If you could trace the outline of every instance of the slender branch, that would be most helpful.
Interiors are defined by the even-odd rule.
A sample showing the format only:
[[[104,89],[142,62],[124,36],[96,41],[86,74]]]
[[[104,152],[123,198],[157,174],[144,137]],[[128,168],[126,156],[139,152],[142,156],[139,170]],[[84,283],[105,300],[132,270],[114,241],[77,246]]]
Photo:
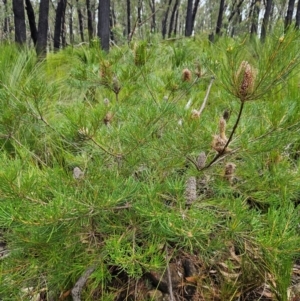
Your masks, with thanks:
[[[227,142],[221,152],[220,152],[216,155],[212,161],[203,168],[201,170],[207,169],[208,168],[215,162],[224,154],[226,149],[232,140],[234,134],[237,128],[240,121],[241,117],[244,107],[245,101],[241,101],[241,104],[238,116],[231,133],[229,138]]]
[[[73,300],[74,301],[81,301],[81,294],[82,290],[88,279],[90,275],[94,272],[95,268],[95,266],[91,266],[93,267],[89,267],[85,272],[78,280],[73,288],[72,287],[71,293]]]
[[[194,112],[197,116],[199,118],[203,111],[206,105],[210,91],[213,83],[215,79],[216,78],[212,76],[208,87],[206,93],[205,97],[201,106],[199,110],[197,111],[196,109]]]
[[[168,284],[168,289],[170,296],[170,301],[175,301],[173,292],[172,283],[171,274],[169,266],[168,252],[167,245],[166,243],[165,248],[166,256],[167,268]]]

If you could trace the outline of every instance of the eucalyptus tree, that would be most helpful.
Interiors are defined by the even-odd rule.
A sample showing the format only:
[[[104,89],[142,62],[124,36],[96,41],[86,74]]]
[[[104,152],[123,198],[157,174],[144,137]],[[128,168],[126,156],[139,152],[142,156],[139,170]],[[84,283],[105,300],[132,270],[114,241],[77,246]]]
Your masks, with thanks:
[[[284,28],[285,31],[287,31],[287,30],[290,26],[292,22],[293,15],[295,3],[295,0],[289,0],[288,3],[287,11],[285,19]]]
[[[266,37],[268,25],[269,25],[269,22],[273,0],[267,0],[266,3],[265,11],[262,24],[261,33],[261,40],[264,41]]]
[[[47,40],[49,16],[49,0],[40,0],[39,13],[39,18],[36,47],[36,51],[39,56],[45,56],[46,52],[47,44]]]
[[[109,51],[110,33],[110,0],[101,0],[98,7],[98,36],[100,39],[101,44],[101,48],[106,51]]]
[[[298,29],[300,28],[300,0],[299,0],[297,5],[296,18],[295,28]]]
[[[35,16],[34,10],[30,1],[31,0],[25,0],[25,7],[27,14],[29,24],[31,35],[32,40],[35,47],[37,40],[37,29],[36,25]]]
[[[220,3],[218,16],[216,28],[216,33],[217,35],[221,35],[221,32],[223,20],[223,16],[225,8],[225,0],[220,0]]]
[[[13,4],[14,21],[15,27],[15,41],[19,44],[21,45],[25,43],[26,41],[26,28],[25,17],[24,4],[23,0],[13,0],[12,4]]]
[[[63,39],[64,33],[65,13],[66,8],[67,0],[59,0],[58,4],[57,4],[55,20],[54,39],[54,50],[59,51],[61,39],[63,44],[64,44],[64,37]]]

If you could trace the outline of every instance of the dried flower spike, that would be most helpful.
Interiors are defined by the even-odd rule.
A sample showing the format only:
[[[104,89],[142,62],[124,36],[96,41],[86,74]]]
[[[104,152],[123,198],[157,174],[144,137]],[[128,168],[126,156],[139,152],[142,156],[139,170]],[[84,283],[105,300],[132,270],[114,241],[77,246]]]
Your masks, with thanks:
[[[237,79],[238,89],[238,96],[242,102],[246,101],[253,91],[257,72],[256,71],[247,61],[242,61],[242,62],[236,75]]]
[[[224,176],[226,180],[230,183],[232,183],[234,178],[235,168],[236,170],[236,165],[233,163],[230,162],[226,164],[225,169],[225,174]]]
[[[213,136],[212,147],[214,149],[220,154],[230,151],[230,149],[226,147],[225,151],[224,148],[227,143],[228,139],[226,136],[226,120],[222,117],[221,116],[219,123],[219,135],[215,135]]]
[[[192,73],[189,69],[185,68],[182,72],[182,79],[184,82],[188,82],[191,81],[192,77]]]

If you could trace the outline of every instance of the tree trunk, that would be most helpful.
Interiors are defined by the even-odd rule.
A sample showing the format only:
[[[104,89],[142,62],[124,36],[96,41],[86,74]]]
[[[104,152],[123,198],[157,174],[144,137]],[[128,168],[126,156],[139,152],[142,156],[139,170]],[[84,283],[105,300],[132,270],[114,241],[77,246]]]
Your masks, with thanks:
[[[36,46],[37,38],[37,29],[36,24],[34,11],[32,6],[30,0],[25,0],[25,7],[27,14],[29,24],[30,28],[31,35],[32,41],[33,39],[34,46]]]
[[[70,44],[73,45],[74,43],[74,39],[73,24],[73,5],[70,3],[68,3],[70,8],[69,13],[69,28],[70,40]]]
[[[192,14],[192,30],[194,30],[195,21],[198,8],[200,0],[195,0],[195,1]]]
[[[300,0],[298,0],[297,9],[296,15],[296,19],[295,28],[299,30],[300,26]]]
[[[155,0],[149,0],[149,4],[151,11],[152,18],[151,19],[151,31],[153,34],[156,30],[156,24],[155,9]]]
[[[169,0],[167,8],[164,16],[162,22],[162,34],[164,40],[166,35],[167,29],[167,23],[169,11],[172,1],[173,0]]]
[[[127,36],[128,40],[130,38],[131,30],[131,7],[130,0],[127,0],[126,4],[127,2]]]
[[[287,13],[285,19],[284,28],[284,32],[286,32],[290,26],[292,22],[293,14],[294,10],[295,0],[289,0],[288,4]]]
[[[89,40],[90,42],[93,38],[93,22],[91,8],[90,4],[90,0],[86,0],[87,13],[88,25],[88,32]]]
[[[268,27],[269,19],[271,11],[272,5],[272,1],[274,0],[267,0],[265,12],[263,19],[261,33],[261,40],[264,41],[265,41],[267,29]]]
[[[13,11],[14,15],[15,31],[15,42],[21,45],[25,43],[26,41],[26,30],[25,17],[24,4],[23,0],[13,0]]]
[[[260,9],[261,0],[254,0],[253,10],[252,13],[251,20],[251,24],[250,33],[251,37],[257,36],[258,32],[258,25]]]
[[[55,51],[59,50],[60,46],[61,37],[64,30],[64,20],[65,12],[67,1],[65,0],[59,0],[56,10],[55,24],[54,35],[54,49]]]
[[[40,3],[39,12],[39,16],[38,31],[37,36],[36,51],[38,55],[43,57],[46,56],[47,43],[48,27],[49,7],[49,0],[41,0]]]
[[[5,9],[5,14],[3,27],[3,31],[5,35],[5,37],[6,35],[7,37],[10,32],[10,20],[8,11],[7,0],[3,0],[4,5]]]
[[[179,10],[176,11],[175,21],[174,32],[174,36],[178,35],[177,34],[178,23],[179,15]]]
[[[177,12],[179,4],[179,2],[181,1],[177,0],[176,1],[173,8],[171,15],[169,27],[168,37],[170,38],[172,35],[172,33],[174,25],[176,12]]]
[[[223,15],[225,7],[225,0],[220,0],[220,4],[218,16],[216,30],[216,34],[220,36],[221,34],[222,23],[223,19]]]
[[[188,37],[192,35],[192,18],[193,4],[193,0],[188,0],[187,9],[186,17],[185,32],[185,36]]]
[[[79,30],[82,43],[83,41],[84,43],[84,37],[83,22],[83,17],[78,1],[80,0],[76,0],[77,4],[77,10],[78,18],[79,26]]]
[[[142,0],[138,0],[138,5],[137,9],[138,17],[138,25],[140,26],[142,22]]]
[[[99,19],[98,26],[98,35],[100,39],[101,43],[101,48],[106,51],[109,51],[110,30],[110,0],[101,0],[99,4],[98,11],[98,21]]]

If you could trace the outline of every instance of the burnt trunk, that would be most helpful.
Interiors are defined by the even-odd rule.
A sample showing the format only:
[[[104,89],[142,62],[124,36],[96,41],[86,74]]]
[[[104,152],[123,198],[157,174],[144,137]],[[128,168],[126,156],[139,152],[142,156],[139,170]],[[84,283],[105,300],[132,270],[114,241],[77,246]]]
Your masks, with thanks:
[[[131,5],[130,0],[127,0],[126,4],[127,2],[127,35],[128,39],[130,38],[131,30]]]
[[[192,30],[194,30],[195,20],[197,13],[198,8],[200,0],[195,0],[195,1],[192,14]]]
[[[90,42],[93,38],[93,21],[91,9],[90,2],[90,0],[86,0],[87,15],[88,25],[88,32],[89,40]]]
[[[78,2],[78,0],[76,0],[77,6],[78,21],[79,23],[79,31],[82,43],[83,41],[84,43],[84,37],[83,22],[83,16],[80,8]]]
[[[25,7],[27,14],[29,24],[31,35],[32,40],[34,44],[35,45],[36,45],[37,39],[37,29],[36,24],[34,11],[32,6],[30,0],[25,0]]]
[[[188,37],[192,35],[193,26],[192,25],[192,18],[193,4],[193,0],[188,0],[186,16],[185,32],[185,36]]]
[[[179,0],[176,0],[176,1],[173,8],[171,15],[169,27],[168,37],[170,38],[172,35],[173,30],[174,32],[174,25],[176,13],[178,9],[179,4]]]
[[[109,51],[110,31],[110,0],[101,0],[99,4],[98,11],[98,21],[99,19],[98,26],[98,35],[100,39],[101,43],[101,48],[106,51]]]
[[[23,0],[13,0],[13,11],[14,15],[15,31],[15,42],[21,45],[25,43],[26,41],[26,30],[25,17],[24,4]]]
[[[293,14],[294,10],[295,0],[289,0],[288,5],[286,17],[285,16],[284,31],[286,32],[290,26],[292,22]]]
[[[149,4],[151,11],[151,32],[155,32],[156,30],[156,24],[155,9],[155,0],[149,0]]]
[[[221,31],[222,27],[223,16],[225,5],[225,0],[220,0],[220,4],[218,16],[216,29],[216,33],[217,35],[221,35]]]
[[[299,0],[297,5],[296,18],[295,28],[298,29],[300,28],[300,0]]]
[[[162,21],[162,36],[164,40],[166,35],[167,29],[167,23],[169,12],[170,7],[172,2],[172,0],[169,0],[167,8]]]
[[[272,4],[272,0],[267,0],[266,5],[265,13],[263,19],[261,33],[261,40],[264,41],[266,37],[267,30],[270,16],[271,12]]]
[[[65,0],[60,0],[58,3],[56,10],[55,24],[54,35],[54,49],[55,51],[59,50],[60,46],[61,38],[63,36],[64,28],[65,13],[67,1]]]
[[[258,1],[254,0],[253,8],[252,10],[251,23],[250,34],[252,37],[257,36],[258,32],[258,23],[259,19],[260,7],[261,0]]]
[[[37,36],[36,51],[39,56],[44,56],[46,55],[47,43],[48,27],[49,7],[49,0],[40,0],[39,16],[38,31]]]

